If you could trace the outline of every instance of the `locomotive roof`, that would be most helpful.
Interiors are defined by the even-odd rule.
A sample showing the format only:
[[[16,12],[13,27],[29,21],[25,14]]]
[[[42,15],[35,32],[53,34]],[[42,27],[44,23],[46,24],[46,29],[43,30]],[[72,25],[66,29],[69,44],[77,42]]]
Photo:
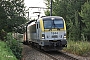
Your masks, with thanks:
[[[36,24],[34,20],[33,22],[32,22],[29,24],[27,25],[30,26]]]
[[[62,17],[58,16],[44,16],[46,17],[41,17],[41,18],[36,21],[38,21],[42,19],[43,20],[54,19],[64,19]]]
[[[62,17],[58,16],[45,16],[47,17],[42,17],[42,19],[52,19],[50,18],[58,19],[62,19]]]

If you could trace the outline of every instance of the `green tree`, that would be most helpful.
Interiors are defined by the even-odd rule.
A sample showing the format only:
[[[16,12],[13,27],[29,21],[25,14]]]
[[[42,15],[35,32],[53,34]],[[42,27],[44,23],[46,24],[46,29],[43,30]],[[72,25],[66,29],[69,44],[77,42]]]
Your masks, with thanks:
[[[1,27],[1,29],[7,30],[6,31],[10,32],[10,31],[12,31],[13,27],[16,27],[26,22],[26,20],[24,16],[25,16],[24,10],[25,11],[25,7],[24,7],[24,0],[1,0],[1,2],[0,2],[0,7],[2,8],[0,9],[1,11],[0,12],[3,13],[3,15],[1,14],[1,16],[3,16],[2,20],[0,20],[0,22],[4,25],[0,26]],[[5,21],[4,23],[3,21]],[[2,20],[4,20],[2,21]],[[4,26],[2,27],[2,26]],[[4,28],[4,27],[6,27]],[[0,18],[1,18],[1,17]],[[5,29],[6,28],[6,29]]]
[[[7,32],[12,32],[14,27],[20,26],[20,25],[25,23],[26,22],[26,18],[24,17],[25,15],[25,11],[24,13],[25,9],[24,4],[24,0],[0,0],[0,33],[2,30],[2,29]],[[3,34],[0,35],[1,36]]]
[[[81,16],[83,20],[81,21],[86,25],[84,26],[83,27],[83,33],[81,34],[84,34],[84,37],[87,38],[88,41],[90,38],[90,32],[89,34],[90,30],[90,2],[87,1],[83,6],[82,4],[82,10],[81,8],[80,16]]]
[[[4,12],[4,8],[0,5],[0,30],[5,29],[6,28],[6,24],[3,23],[6,23],[7,16],[5,10]]]
[[[82,23],[81,18],[79,14],[79,13],[81,10],[81,6],[87,1],[85,0],[53,0],[53,14],[57,16],[61,16],[65,19],[67,27],[67,33],[69,37],[67,38],[74,40],[81,40],[81,21]],[[46,0],[46,4],[49,8],[50,6],[50,4],[47,4],[51,2],[48,0]],[[48,13],[48,12],[47,11],[47,13]]]

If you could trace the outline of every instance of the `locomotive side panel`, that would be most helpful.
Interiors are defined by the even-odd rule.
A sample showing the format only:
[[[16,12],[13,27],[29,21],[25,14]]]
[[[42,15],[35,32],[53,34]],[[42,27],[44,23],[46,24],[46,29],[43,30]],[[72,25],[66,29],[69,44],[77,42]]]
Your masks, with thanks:
[[[27,30],[28,34],[27,32],[28,36],[28,41],[30,41],[35,42],[36,36],[37,38],[36,33],[36,26],[35,22],[32,22],[32,23],[28,25],[27,29],[29,30]]]

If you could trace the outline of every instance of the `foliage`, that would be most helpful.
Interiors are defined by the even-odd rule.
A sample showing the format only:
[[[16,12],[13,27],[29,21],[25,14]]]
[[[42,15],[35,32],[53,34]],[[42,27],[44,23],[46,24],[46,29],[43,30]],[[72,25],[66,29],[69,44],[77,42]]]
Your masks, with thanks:
[[[6,23],[7,16],[5,10],[3,9],[5,8],[1,6],[1,3],[0,4],[0,32],[2,29],[6,29],[6,24],[3,23]],[[0,1],[1,2],[1,0]]]
[[[1,37],[0,38],[2,41],[4,37],[3,35],[2,37],[3,33],[1,34],[2,30],[3,30],[8,33],[9,32],[11,32],[15,29],[13,28],[21,25],[25,23],[26,22],[26,18],[24,17],[25,15],[25,9],[24,4],[24,0],[0,0],[0,35]]]
[[[82,21],[85,25],[83,28],[83,33],[88,40],[90,39],[90,32],[89,34],[90,30],[90,2],[87,2],[83,5],[82,5],[81,9],[82,8],[80,13],[80,17],[81,16],[83,20]]]
[[[65,19],[67,27],[67,31],[68,39],[75,40],[84,40],[82,38],[83,36],[88,38],[89,40],[90,38],[89,39],[90,33],[87,32],[90,32],[89,30],[90,30],[88,27],[90,26],[89,24],[89,18],[88,17],[90,16],[89,12],[90,14],[89,9],[90,9],[88,5],[90,4],[89,2],[89,4],[85,3],[90,1],[88,0],[51,0],[53,1],[53,5],[52,12],[53,10],[52,14],[56,16],[61,16]],[[45,2],[48,8],[50,8],[50,0],[45,0]],[[88,4],[86,5],[88,9],[88,13],[87,13],[87,9],[86,8],[83,7],[85,6],[81,6],[85,4],[84,3]],[[51,13],[48,11],[45,12],[47,16],[48,15]],[[83,27],[87,26],[85,25],[89,25],[87,27],[83,29]],[[82,16],[87,14],[88,16],[84,16],[84,17]],[[82,14],[81,15],[79,14],[81,11]],[[86,17],[88,20],[88,21],[85,19]],[[87,21],[88,23],[84,22]],[[86,9],[86,13],[85,10],[85,8]],[[83,19],[85,20],[82,20]]]
[[[0,41],[0,60],[17,60],[15,56],[10,49],[6,43],[2,41]]]
[[[46,13],[45,14],[48,16],[50,16],[50,12],[49,14],[50,11],[48,10],[44,12]]]
[[[20,60],[22,56],[21,54],[22,52],[22,45],[19,40],[14,39],[10,33],[7,35],[7,41],[6,41],[8,46],[9,46],[13,53],[16,57],[16,58]]]
[[[5,41],[6,39],[7,33],[2,29],[0,32],[0,40]]]
[[[68,40],[68,43],[67,48],[64,48],[64,52],[65,51],[78,55],[83,56],[88,56],[88,53],[90,53],[90,46],[89,48],[90,42],[84,41],[76,41]]]
[[[26,20],[24,16],[25,16],[24,10],[25,10],[24,4],[24,0],[0,0],[0,30],[4,29],[5,31],[10,32],[14,29],[13,28],[18,26],[26,22]]]

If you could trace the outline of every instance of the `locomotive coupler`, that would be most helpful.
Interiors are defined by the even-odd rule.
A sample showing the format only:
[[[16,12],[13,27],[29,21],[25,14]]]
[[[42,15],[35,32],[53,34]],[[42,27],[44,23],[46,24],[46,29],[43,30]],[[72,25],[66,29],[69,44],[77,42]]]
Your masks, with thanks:
[[[54,46],[56,46],[56,44],[58,43],[54,42]]]

